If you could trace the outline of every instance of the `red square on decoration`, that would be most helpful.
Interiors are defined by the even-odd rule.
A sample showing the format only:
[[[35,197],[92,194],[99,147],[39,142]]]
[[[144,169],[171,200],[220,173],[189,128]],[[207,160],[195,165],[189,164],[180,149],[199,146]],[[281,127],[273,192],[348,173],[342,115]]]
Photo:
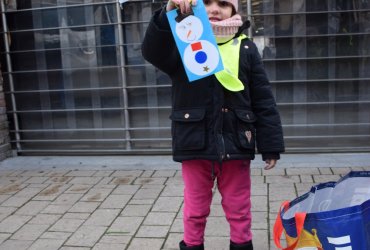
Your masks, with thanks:
[[[192,51],[195,51],[203,49],[202,48],[201,42],[197,42],[192,44],[191,45]]]

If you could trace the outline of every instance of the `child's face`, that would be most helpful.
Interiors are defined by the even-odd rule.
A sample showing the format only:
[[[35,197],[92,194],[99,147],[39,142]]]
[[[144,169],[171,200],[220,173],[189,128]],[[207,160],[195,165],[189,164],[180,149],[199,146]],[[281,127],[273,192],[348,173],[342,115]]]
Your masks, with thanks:
[[[233,7],[231,3],[221,0],[203,0],[204,2],[205,7],[210,21],[214,22],[221,21],[223,20],[231,17],[233,12]]]

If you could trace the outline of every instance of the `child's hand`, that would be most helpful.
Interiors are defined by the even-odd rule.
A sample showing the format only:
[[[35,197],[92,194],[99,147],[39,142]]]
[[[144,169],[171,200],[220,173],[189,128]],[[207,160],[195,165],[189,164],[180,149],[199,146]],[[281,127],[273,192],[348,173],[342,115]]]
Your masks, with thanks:
[[[268,159],[265,161],[266,165],[265,163],[265,168],[264,168],[265,170],[269,170],[275,167],[275,166],[277,162],[277,160],[275,159]]]
[[[191,12],[191,7],[196,5],[197,0],[169,0],[167,4],[166,9],[168,11],[170,11],[176,8],[179,8],[182,14],[186,14],[190,12]]]

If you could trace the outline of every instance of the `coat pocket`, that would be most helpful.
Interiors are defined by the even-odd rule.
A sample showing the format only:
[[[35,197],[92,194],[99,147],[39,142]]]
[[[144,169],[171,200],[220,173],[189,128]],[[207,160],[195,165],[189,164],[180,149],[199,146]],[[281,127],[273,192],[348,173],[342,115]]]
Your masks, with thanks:
[[[189,109],[187,110],[179,110],[173,111],[170,117],[172,121],[172,132],[173,146],[175,150],[197,150],[205,148],[205,139],[206,135],[205,126],[205,109]]]
[[[244,110],[235,110],[236,117],[238,118],[236,124],[237,138],[241,148],[254,150],[255,148],[255,139],[256,133],[255,128],[253,124],[256,120],[256,118],[253,112],[252,111]]]

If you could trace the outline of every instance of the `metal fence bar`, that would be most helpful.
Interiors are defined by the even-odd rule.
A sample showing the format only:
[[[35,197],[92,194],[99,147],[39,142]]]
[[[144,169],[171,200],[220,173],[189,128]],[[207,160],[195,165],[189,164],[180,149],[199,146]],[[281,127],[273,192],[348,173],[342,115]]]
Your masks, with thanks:
[[[39,89],[33,90],[13,91],[7,91],[4,93],[8,94],[13,93],[18,94],[37,93],[47,92],[51,93],[56,92],[68,92],[72,91],[76,92],[83,91],[87,91],[114,90],[121,90],[124,88],[122,87],[103,87],[99,88],[86,88],[66,89]],[[149,86],[127,86],[126,89],[138,89],[157,88],[164,88],[171,87],[171,85],[153,85]]]
[[[118,108],[91,108],[69,109],[55,109],[39,110],[41,109],[35,110],[24,110],[10,111],[7,113],[35,113],[56,112],[73,112],[96,111],[101,111],[124,110],[144,110],[167,109],[171,109],[171,107],[169,106],[147,107],[136,107],[124,106],[126,107]],[[360,104],[370,104],[370,101],[363,100],[360,101],[339,101],[317,102],[304,102],[282,103],[277,102],[277,106],[295,106],[299,105],[300,106],[304,105],[308,106],[317,105],[337,105]]]
[[[370,10],[370,9],[352,9],[350,10],[336,10],[318,11],[305,11],[289,12],[285,12],[267,13],[255,13],[254,12],[253,17],[273,16],[290,15],[298,15],[305,14],[303,15],[312,14],[327,14],[344,13],[348,13],[365,12],[369,12]]]
[[[45,6],[41,7],[31,8],[16,10],[16,12],[22,12],[44,10],[56,9],[67,8],[79,7],[92,6],[103,5],[114,4],[118,1],[115,0],[110,2],[103,1],[105,2],[98,2],[97,4],[96,0],[94,4],[94,2],[86,4],[75,4],[67,5],[51,6],[49,7]],[[0,11],[2,12],[0,13],[14,13],[15,11],[13,10],[5,11],[5,9]]]
[[[64,27],[39,28],[35,29],[19,30],[14,30],[7,32],[11,34],[14,33],[19,33],[39,31],[45,31],[58,30],[65,29],[84,28],[99,27],[123,24],[127,25],[128,24],[146,24],[150,22],[148,21],[143,21],[137,22],[139,21],[131,22],[123,22],[123,20],[120,24],[120,22],[115,23],[115,22],[107,24],[102,24],[80,25]],[[269,36],[269,38],[307,38],[326,37],[334,36],[338,37],[345,36],[366,35],[370,35],[370,33],[368,32],[350,32],[346,33],[324,33],[320,34],[298,35],[279,35]],[[5,32],[0,32],[0,34],[3,33]]]
[[[124,131],[128,130],[135,131],[160,130],[168,130],[172,127],[132,127],[125,129],[127,128],[115,128],[111,127],[113,128],[94,128],[88,129],[90,128],[72,129],[57,129],[59,128],[53,129],[22,129],[18,130],[18,132],[27,133],[37,133],[42,132],[46,133],[61,132],[80,132],[103,131]],[[338,123],[334,124],[330,123],[325,123],[321,124],[282,124],[283,128],[310,128],[333,127],[348,127],[352,126],[361,127],[366,127],[370,126],[370,123]],[[13,134],[17,130],[10,130]]]
[[[122,91],[123,98],[124,112],[124,120],[125,128],[129,128],[130,126],[130,117],[128,111],[128,101],[127,84],[127,80],[126,73],[124,69],[126,65],[125,58],[125,52],[123,48],[123,46],[119,46],[120,61],[121,69]],[[121,7],[117,1],[116,6],[116,12],[118,20],[118,27],[119,43],[123,45],[123,27],[122,29],[123,21],[121,15]],[[131,137],[131,134],[129,130],[126,130],[125,137],[128,139],[126,143],[126,149],[129,150],[131,149],[131,145],[130,141]]]

